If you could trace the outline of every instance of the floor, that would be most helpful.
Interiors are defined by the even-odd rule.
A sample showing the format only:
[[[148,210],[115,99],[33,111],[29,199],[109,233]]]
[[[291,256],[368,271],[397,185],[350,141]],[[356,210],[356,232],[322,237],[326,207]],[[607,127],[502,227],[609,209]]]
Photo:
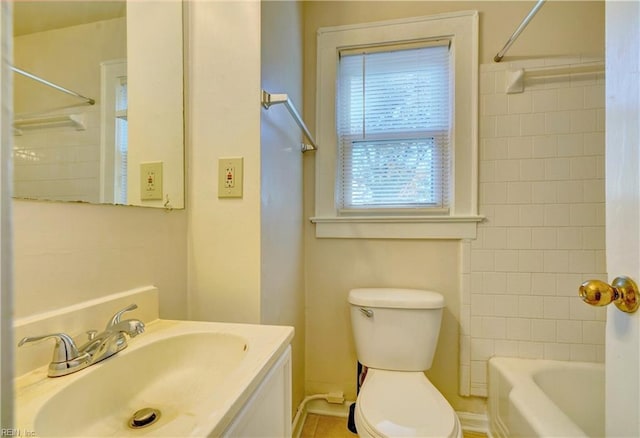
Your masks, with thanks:
[[[347,429],[347,418],[331,416],[325,416],[314,414],[308,414],[303,427],[300,437],[303,438],[355,438],[358,437]],[[487,438],[486,434],[474,432],[464,432],[464,438]]]

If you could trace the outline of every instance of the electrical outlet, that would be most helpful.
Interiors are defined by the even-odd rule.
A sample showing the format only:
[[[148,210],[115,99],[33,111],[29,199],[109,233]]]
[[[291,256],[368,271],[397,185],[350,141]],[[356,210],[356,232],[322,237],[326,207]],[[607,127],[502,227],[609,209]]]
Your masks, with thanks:
[[[140,163],[140,196],[141,200],[162,200],[163,196],[163,162],[153,162],[151,163]]]
[[[243,157],[230,157],[228,158],[220,158],[218,164],[218,198],[243,198]]]

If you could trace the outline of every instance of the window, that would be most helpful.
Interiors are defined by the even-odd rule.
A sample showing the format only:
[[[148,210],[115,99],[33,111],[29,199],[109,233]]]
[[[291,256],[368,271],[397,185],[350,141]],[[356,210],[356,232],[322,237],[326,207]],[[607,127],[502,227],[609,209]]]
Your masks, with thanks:
[[[337,127],[339,164],[337,205],[341,213],[380,209],[399,211],[422,208],[430,212],[448,212],[450,103],[449,41],[437,43],[426,43],[426,47],[406,47],[402,45],[391,48],[376,48],[364,50],[348,50],[340,53],[337,95]]]
[[[477,213],[477,52],[478,16],[476,11],[319,29],[318,36],[316,118],[319,149],[316,153],[316,215],[311,219],[316,225],[316,237],[412,238],[475,238],[477,222],[481,220]]]

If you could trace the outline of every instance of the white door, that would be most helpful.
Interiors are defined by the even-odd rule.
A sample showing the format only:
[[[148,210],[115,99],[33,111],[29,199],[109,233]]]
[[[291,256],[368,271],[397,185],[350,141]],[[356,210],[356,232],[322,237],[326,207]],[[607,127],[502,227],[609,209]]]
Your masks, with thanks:
[[[632,277],[636,282],[640,281],[640,70],[640,2],[606,1],[606,228],[607,268],[610,280],[621,275]],[[640,437],[640,311],[632,314],[625,314],[612,305],[608,307],[606,331],[606,436],[611,437]]]

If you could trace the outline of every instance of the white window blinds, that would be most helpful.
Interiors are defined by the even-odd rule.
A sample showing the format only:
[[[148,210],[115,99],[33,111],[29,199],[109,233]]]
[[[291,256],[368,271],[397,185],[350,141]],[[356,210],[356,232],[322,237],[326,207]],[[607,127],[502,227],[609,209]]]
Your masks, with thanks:
[[[420,209],[447,210],[449,206],[450,167],[450,130],[451,126],[449,41],[436,45],[384,48],[356,51],[352,49],[341,52],[338,70],[337,129],[339,147],[336,192],[337,204],[339,211],[389,209]]]

